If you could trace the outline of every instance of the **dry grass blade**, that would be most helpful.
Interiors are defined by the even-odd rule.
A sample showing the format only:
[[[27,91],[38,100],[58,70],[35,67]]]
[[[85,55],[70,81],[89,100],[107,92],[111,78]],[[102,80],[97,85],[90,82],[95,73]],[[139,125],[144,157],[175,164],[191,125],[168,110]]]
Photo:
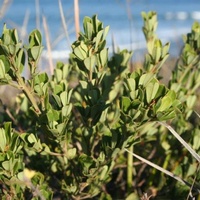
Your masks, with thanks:
[[[149,197],[147,193],[143,194],[143,196],[141,198],[141,200],[151,200],[149,199],[153,196],[151,194]]]
[[[199,118],[200,118],[200,114],[199,114],[195,111],[194,111]]]
[[[78,40],[80,30],[79,19],[79,1],[78,0],[74,0],[74,10],[75,18],[75,22],[76,36]]]
[[[67,25],[64,15],[63,8],[61,1],[62,0],[58,0],[60,13],[61,17],[62,24],[64,29],[65,34],[69,48],[71,47],[71,43],[69,37]]]
[[[191,187],[187,198],[186,200],[189,200],[192,195],[191,191],[192,193],[192,187],[193,189],[197,176],[198,172],[199,174],[200,165],[199,163],[196,171],[196,176],[195,176]]]
[[[171,177],[175,179],[181,183],[190,187],[191,189],[191,184],[186,181],[182,179],[176,175],[165,169],[151,162],[132,152],[125,148],[125,152],[126,151],[131,154],[138,159],[147,164],[158,170]],[[200,193],[200,189],[196,188],[193,187],[193,189]]]
[[[40,29],[40,7],[39,0],[37,0],[35,1],[36,15],[36,25],[37,29]]]
[[[0,7],[0,19],[2,19],[5,14],[6,11],[10,4],[11,4],[12,0],[4,0],[1,6]]]
[[[200,157],[191,147],[191,146],[186,143],[174,129],[169,125],[163,122],[157,122],[159,123],[167,128],[176,138],[192,155],[200,164]]]
[[[47,50],[48,56],[49,65],[50,69],[50,74],[53,74],[54,67],[53,66],[53,61],[51,49],[50,38],[47,24],[45,16],[43,16],[43,23],[46,41]]]

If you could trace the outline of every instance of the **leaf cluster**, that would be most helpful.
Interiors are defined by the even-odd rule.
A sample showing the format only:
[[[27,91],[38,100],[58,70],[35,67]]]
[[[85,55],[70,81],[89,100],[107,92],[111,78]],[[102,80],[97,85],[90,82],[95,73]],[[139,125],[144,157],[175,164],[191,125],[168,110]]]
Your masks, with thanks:
[[[3,33],[0,39],[0,83],[17,87],[22,93],[16,98],[15,107],[10,109],[11,121],[1,123],[0,136],[0,183],[1,187],[0,198],[5,199],[52,199],[58,197],[62,199],[86,199],[98,197],[102,199],[123,198],[140,195],[149,188],[154,188],[157,193],[170,189],[179,187],[178,182],[168,183],[172,180],[152,169],[147,168],[145,164],[141,163],[133,168],[133,162],[131,165],[132,175],[135,180],[131,182],[131,190],[129,187],[131,178],[125,178],[130,168],[130,159],[125,152],[125,148],[134,148],[134,152],[153,160],[159,165],[192,182],[196,172],[198,163],[190,156],[186,152],[167,130],[156,122],[166,121],[172,124],[184,139],[199,153],[200,148],[198,123],[193,123],[193,110],[198,97],[197,93],[200,81],[199,69],[200,26],[197,22],[193,25],[191,33],[184,37],[185,44],[180,57],[168,85],[161,84],[159,72],[161,68],[169,55],[169,43],[163,45],[155,33],[157,26],[157,16],[155,12],[143,13],[144,25],[143,30],[146,40],[148,51],[144,60],[143,68],[130,71],[129,66],[133,52],[126,50],[118,50],[111,55],[106,45],[106,36],[110,27],[103,27],[103,23],[96,16],[83,18],[83,31],[72,45],[72,52],[68,63],[57,62],[53,75],[39,72],[38,65],[42,51],[42,36],[38,30],[34,30],[30,33],[28,44],[24,45],[19,41],[16,30],[9,30],[4,25]],[[30,74],[29,79],[23,76],[24,67],[28,67]],[[172,190],[171,196],[180,198],[180,194],[172,194],[176,190]],[[184,188],[179,190],[188,192],[190,188]],[[200,179],[199,173],[195,178]],[[119,193],[115,191],[118,186]],[[195,181],[196,187],[200,186]]]

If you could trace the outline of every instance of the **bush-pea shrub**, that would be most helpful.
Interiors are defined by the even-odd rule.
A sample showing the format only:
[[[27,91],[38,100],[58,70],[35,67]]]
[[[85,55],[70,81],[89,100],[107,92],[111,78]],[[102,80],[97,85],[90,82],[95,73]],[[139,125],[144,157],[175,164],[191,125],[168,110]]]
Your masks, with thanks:
[[[200,132],[197,115],[193,111],[198,100],[198,90],[200,82],[200,24],[195,22],[192,27],[192,31],[184,37],[184,46],[168,84],[164,85],[159,72],[169,55],[169,43],[163,44],[156,35],[157,21],[157,16],[155,12],[141,13],[144,21],[143,30],[147,45],[147,50],[142,68],[130,70],[129,66],[131,57],[133,52],[119,49],[111,54],[106,46],[106,36],[110,27],[103,27],[103,23],[96,16],[84,18],[83,29],[78,38],[72,45],[72,52],[67,64],[58,61],[52,76],[38,71],[38,65],[43,48],[41,34],[37,29],[30,32],[28,44],[23,44],[18,38],[17,31],[4,27],[0,42],[0,85],[10,85],[21,91],[17,97],[13,106],[1,110],[0,147],[0,199],[51,199],[55,198],[64,199],[120,199],[139,199],[144,193],[149,191],[159,199],[163,196],[169,198],[175,198],[198,197],[200,175],[198,169],[199,164],[181,143],[163,126],[159,122],[165,121],[173,127],[179,134],[196,152],[200,152]],[[133,159],[132,155],[124,150],[135,153],[152,161],[161,167],[172,172],[185,181],[180,183],[154,168],[149,167],[144,163]],[[30,73],[28,79],[23,76],[24,67],[28,67]],[[144,194],[143,199],[148,197]]]

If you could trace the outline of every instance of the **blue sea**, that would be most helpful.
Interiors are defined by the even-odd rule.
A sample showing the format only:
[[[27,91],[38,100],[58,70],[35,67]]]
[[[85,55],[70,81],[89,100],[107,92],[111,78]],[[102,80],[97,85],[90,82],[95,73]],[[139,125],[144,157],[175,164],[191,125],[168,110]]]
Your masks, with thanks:
[[[107,39],[107,46],[111,49],[113,37],[115,45],[121,49],[127,48],[136,52],[138,52],[145,48],[145,40],[142,31],[143,22],[141,16],[141,11],[156,11],[158,15],[158,25],[157,34],[164,44],[166,41],[171,43],[170,53],[175,56],[179,53],[182,43],[182,35],[189,32],[194,21],[200,21],[200,0],[115,0],[79,0],[80,22],[81,28],[84,16],[91,16],[97,14],[99,19],[104,23],[104,26],[109,26],[110,30]],[[12,0],[11,3],[6,6],[5,12],[1,19],[0,31],[1,30],[5,22],[9,28],[17,28],[19,32],[19,37],[24,40],[33,29],[39,29],[43,35],[44,53],[44,57],[46,50],[46,43],[44,33],[44,29],[42,19],[42,15],[46,18],[50,35],[52,54],[53,58],[60,59],[66,57],[71,50],[70,44],[76,39],[74,23],[74,0],[61,0],[62,5],[67,27],[69,39],[66,38],[61,21],[58,0]],[[4,1],[0,0],[1,8]]]

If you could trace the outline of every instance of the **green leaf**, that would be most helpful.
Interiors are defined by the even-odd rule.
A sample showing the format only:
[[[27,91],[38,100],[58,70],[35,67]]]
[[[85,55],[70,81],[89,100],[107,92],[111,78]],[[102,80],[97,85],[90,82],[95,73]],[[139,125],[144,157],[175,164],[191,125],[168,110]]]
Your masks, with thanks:
[[[200,131],[198,128],[196,131],[195,129],[195,134],[193,140],[193,147],[196,151],[197,150],[200,148]]]
[[[107,174],[109,169],[107,165],[104,165],[102,168],[102,170],[100,174],[100,180],[102,181],[106,179],[107,178]]]
[[[0,151],[3,152],[4,152],[6,148],[5,149],[7,141],[6,136],[5,130],[2,128],[0,128],[0,139],[1,137],[0,142]]]
[[[164,96],[161,101],[161,105],[160,106],[157,110],[157,112],[161,112],[169,110],[168,109],[168,107],[169,109],[172,104],[172,101],[170,97],[168,96]]]
[[[62,107],[62,116],[66,116],[64,117],[69,116],[70,112],[71,114],[72,108],[72,104],[71,103],[67,105]]]
[[[79,157],[79,160],[82,165],[84,168],[85,173],[88,173],[89,168],[91,167],[94,161],[93,162],[93,158],[85,154],[81,154]]]
[[[65,106],[69,103],[68,100],[67,95],[68,97],[68,95],[67,91],[63,91],[60,95],[61,103],[62,101],[63,106]]]
[[[74,49],[74,53],[80,60],[84,60],[87,55],[79,46]]]
[[[171,107],[176,98],[176,95],[174,91],[170,90],[161,100],[161,104],[157,110],[157,112],[161,112],[166,111]]]
[[[2,60],[0,60],[0,79],[5,79],[5,68],[4,64]]]
[[[4,55],[0,55],[0,66],[2,69],[2,71],[5,75],[5,71],[7,73],[8,72],[10,68],[10,64],[7,57]],[[0,72],[0,78],[2,74]]]
[[[55,72],[55,77],[57,82],[59,83],[62,79],[63,77],[62,78],[63,74],[63,73],[61,69],[56,69]]]
[[[35,46],[40,46],[42,43],[42,38],[41,33],[37,30],[33,30],[29,35],[29,45],[30,47],[28,48],[31,48]]]
[[[97,52],[99,50],[101,50],[97,48],[99,48],[99,44],[102,40],[103,36],[103,30],[102,30],[98,32],[94,42],[95,42],[95,51]]]
[[[128,97],[124,96],[122,98],[122,110],[126,113],[127,113],[131,105],[131,101]]]
[[[139,85],[143,85],[145,88],[149,82],[153,79],[155,75],[153,73],[149,72],[149,73],[144,74],[140,77],[139,84]]]
[[[159,121],[163,121],[173,119],[176,115],[175,111],[173,110],[170,112],[164,113],[164,114],[160,112],[157,113],[157,118]]]
[[[92,26],[91,22],[86,22],[85,26],[86,25],[85,31],[87,38],[91,40],[92,39],[93,31],[93,24]]]
[[[108,62],[108,49],[103,49],[100,53],[100,58],[102,67],[105,67],[107,62]]]
[[[22,72],[24,67],[25,61],[25,57],[24,50],[22,49],[20,49],[17,55],[17,56],[16,60],[17,58],[16,66],[20,72],[21,74]]]
[[[27,138],[29,143],[34,144],[32,143],[37,143],[37,140],[34,134],[30,134]]]
[[[191,95],[187,97],[186,103],[188,108],[192,109],[194,106],[196,102],[197,98],[197,96],[195,95]]]
[[[67,154],[67,158],[70,160],[74,159],[75,155],[76,157],[77,152],[76,148],[71,148],[73,149],[68,149]]]
[[[159,83],[158,81],[154,79],[156,81],[152,81],[147,85],[146,90],[146,95],[147,103],[150,103],[155,97],[158,91],[159,87]]]
[[[29,50],[31,51],[31,55],[34,61],[37,61],[40,56],[42,51],[42,47],[40,46],[34,46]]]
[[[2,167],[7,171],[12,171],[12,167],[13,168],[11,164],[12,164],[10,160],[2,162]]]
[[[94,67],[96,59],[95,56],[91,55],[93,56],[88,57],[84,59],[84,64],[88,71],[94,71],[94,69],[95,65]]]

